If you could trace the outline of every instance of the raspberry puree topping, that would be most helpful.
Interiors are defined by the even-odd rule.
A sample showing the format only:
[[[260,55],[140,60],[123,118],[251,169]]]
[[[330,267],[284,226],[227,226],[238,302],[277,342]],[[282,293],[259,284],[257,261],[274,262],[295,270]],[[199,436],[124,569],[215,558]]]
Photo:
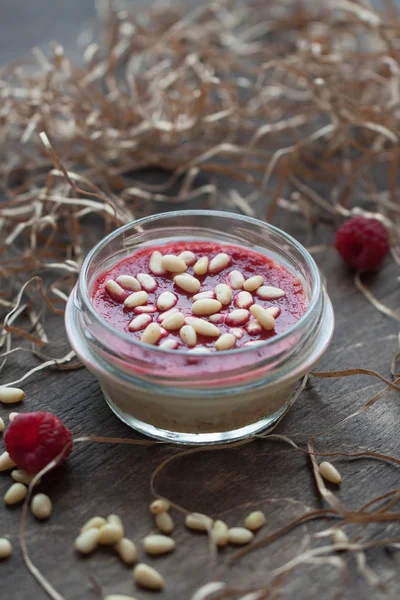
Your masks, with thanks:
[[[237,348],[255,346],[286,330],[302,316],[306,309],[306,297],[301,283],[291,272],[263,254],[239,246],[207,242],[191,242],[176,242],[140,250],[118,262],[110,269],[98,277],[92,293],[92,301],[95,308],[110,325],[137,340],[171,350],[177,349],[192,352],[222,351]]]

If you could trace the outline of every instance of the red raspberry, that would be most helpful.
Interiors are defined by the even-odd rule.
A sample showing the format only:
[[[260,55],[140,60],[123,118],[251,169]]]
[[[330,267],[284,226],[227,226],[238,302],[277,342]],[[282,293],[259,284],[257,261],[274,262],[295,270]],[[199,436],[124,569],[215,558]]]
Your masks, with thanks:
[[[346,263],[352,268],[363,271],[375,270],[380,267],[385,257],[389,251],[389,236],[386,227],[379,221],[375,219],[362,217],[360,216],[347,221],[337,231],[335,244],[336,248],[343,258]]]
[[[44,412],[20,413],[8,427],[4,439],[5,446],[10,456],[19,467],[30,473],[39,473],[49,462],[55,458],[66,448],[63,460],[68,457],[72,449],[72,434],[65,426],[60,418],[50,413]]]

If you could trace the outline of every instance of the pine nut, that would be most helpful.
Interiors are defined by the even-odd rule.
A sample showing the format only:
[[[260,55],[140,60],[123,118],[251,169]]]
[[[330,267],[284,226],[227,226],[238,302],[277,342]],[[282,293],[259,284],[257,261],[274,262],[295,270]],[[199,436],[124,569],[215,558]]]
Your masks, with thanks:
[[[154,251],[151,256],[150,259],[149,264],[149,268],[154,275],[159,276],[165,275],[166,273],[165,269],[162,266],[161,259],[162,261],[162,254],[158,251]]]
[[[196,345],[197,341],[197,336],[196,332],[192,326],[188,325],[184,325],[180,330],[180,336],[182,340],[187,346],[192,347]]]
[[[246,528],[251,531],[255,531],[262,527],[265,524],[266,520],[264,513],[261,511],[254,511],[249,514],[246,518],[244,523]]]
[[[194,354],[192,353],[199,354],[209,353],[212,351],[206,347],[202,346],[196,346],[188,351],[188,353]]]
[[[319,471],[322,477],[326,480],[330,482],[335,484],[339,484],[342,482],[342,478],[338,470],[330,463],[324,460],[319,466]]]
[[[231,544],[240,545],[244,545],[250,543],[254,538],[254,534],[246,528],[239,527],[235,527],[228,530],[228,540]]]
[[[183,326],[185,322],[185,318],[183,314],[180,312],[178,312],[174,314],[167,318],[162,321],[162,326],[168,331],[179,329]]]
[[[157,310],[155,306],[153,305],[142,305],[144,306],[139,306],[134,308],[134,313],[137,314],[151,314],[157,312]]]
[[[249,292],[245,291],[241,291],[235,296],[235,300],[234,302],[235,304],[239,309],[248,308],[253,304],[254,304],[254,300],[252,295]]]
[[[169,317],[180,312],[179,309],[175,308],[171,308],[171,309],[165,312],[164,312],[158,316],[157,320],[159,323],[163,323],[164,320]]]
[[[272,315],[274,318],[275,320],[281,313],[281,309],[280,307],[276,307],[272,306],[274,307],[269,307],[265,309],[268,313]]]
[[[185,322],[188,325],[192,326],[196,333],[202,335],[212,337],[220,337],[220,330],[216,326],[209,322],[199,318],[193,317],[186,317]]]
[[[167,339],[159,344],[159,347],[168,350],[173,350],[177,349],[179,345],[177,341],[174,339]]]
[[[150,555],[159,555],[167,553],[172,551],[176,548],[176,544],[174,540],[170,537],[157,534],[158,535],[150,535],[146,537],[143,541],[143,547],[146,553]]]
[[[148,295],[146,291],[138,291],[140,292],[135,292],[131,294],[125,299],[124,304],[127,308],[134,308],[147,303],[148,299]]]
[[[262,286],[264,281],[263,277],[259,275],[256,275],[249,278],[244,282],[243,287],[246,291],[252,292],[257,290],[258,288]]]
[[[86,522],[85,525],[81,528],[80,533],[84,533],[90,529],[96,528],[99,529],[107,523],[106,519],[103,519],[105,518],[99,516],[95,516]]]
[[[167,291],[161,294],[157,299],[156,303],[157,307],[160,311],[165,311],[170,309],[175,306],[178,301],[178,299],[176,295],[171,292]]]
[[[14,468],[17,464],[10,458],[9,453],[5,451],[0,456],[0,472],[8,470]]]
[[[205,257],[205,256],[198,259],[193,268],[195,274],[201,276],[207,273],[208,269],[209,261],[208,257]]]
[[[225,284],[218,284],[215,288],[216,299],[221,302],[222,305],[229,305],[232,299],[232,288]]]
[[[186,274],[176,275],[173,280],[176,285],[185,291],[193,294],[199,291],[201,286],[200,281],[191,275],[184,273]]]
[[[212,535],[216,545],[220,547],[226,546],[228,542],[228,527],[224,522],[220,520],[216,520],[213,525],[212,531]]]
[[[240,289],[243,287],[245,280],[244,276],[241,272],[237,270],[232,270],[228,275],[226,279],[231,288],[235,290]]]
[[[213,290],[205,290],[205,291],[195,294],[192,298],[193,301],[195,301],[203,299],[213,299],[215,298],[215,294]]]
[[[14,420],[20,413],[15,412],[11,412],[8,417],[10,423],[12,423]]]
[[[215,346],[218,351],[223,351],[228,350],[234,347],[236,343],[237,338],[232,334],[228,333],[224,333],[226,334],[221,335],[219,339],[215,342]]]
[[[134,597],[125,595],[117,594],[112,594],[104,597],[104,600],[136,600]]]
[[[210,299],[206,299],[202,300],[198,300],[192,304],[192,313],[198,315],[203,316],[207,316],[213,314],[217,312],[222,309],[222,304],[218,300]]]
[[[208,321],[214,324],[223,324],[225,320],[225,315],[221,314],[213,314],[215,315],[211,315],[208,317]]]
[[[263,328],[257,320],[251,320],[246,324],[245,328],[246,332],[250,335],[258,335],[262,332]]]
[[[52,511],[52,503],[50,499],[46,494],[41,493],[35,495],[32,500],[31,505],[31,510],[33,514],[36,518],[40,520],[44,520],[48,519],[51,515]]]
[[[11,543],[8,539],[4,538],[0,538],[0,560],[3,560],[9,558],[12,554],[13,549]]]
[[[225,324],[229,326],[238,326],[243,325],[249,320],[250,314],[248,310],[244,309],[238,309],[230,312],[225,318]]]
[[[124,530],[124,526],[122,520],[118,515],[114,514],[110,514],[107,518],[107,523],[114,525],[120,529],[122,533],[123,537],[125,532]]]
[[[195,264],[197,259],[195,254],[191,251],[184,251],[178,255],[178,258],[182,259],[186,264],[188,267],[193,265]]]
[[[155,345],[159,340],[162,334],[162,331],[160,327],[157,323],[150,323],[146,328],[141,337],[141,341],[146,344]]]
[[[18,470],[13,470],[11,473],[11,477],[17,482],[29,486],[35,476],[35,474],[30,474],[22,470],[16,469]],[[41,479],[40,479],[36,482],[35,486],[37,486],[41,483]]]
[[[231,264],[231,260],[230,256],[225,253],[219,253],[210,261],[209,268],[209,272],[213,274],[219,273],[220,272],[224,269]]]
[[[269,312],[268,312],[259,305],[254,304],[254,305],[250,307],[250,311],[254,317],[262,327],[264,329],[268,331],[273,330],[275,326],[275,320]]]
[[[232,327],[234,328],[230,328],[228,333],[229,333],[235,336],[237,340],[238,339],[240,339],[244,336],[244,332],[245,333],[243,329],[239,327]]]
[[[28,490],[26,486],[20,483],[14,483],[7,491],[4,497],[4,502],[8,505],[13,505],[18,503],[22,501],[26,497]]]
[[[245,342],[244,347],[254,347],[262,345],[265,343],[265,340],[250,340],[252,341]]]
[[[133,292],[140,291],[141,291],[141,286],[139,282],[135,277],[128,275],[121,275],[117,277],[116,281],[122,288],[133,291]]]
[[[262,299],[263,300],[271,300],[278,299],[284,296],[285,296],[285,291],[279,288],[271,286],[260,286],[262,287],[258,288],[256,293],[258,297]]]
[[[176,273],[184,273],[187,269],[187,265],[184,260],[174,255],[164,255],[161,260],[161,264],[164,269],[169,272]]]
[[[130,565],[135,563],[137,559],[137,552],[136,545],[130,540],[126,538],[122,538],[119,542],[116,543],[115,548],[120,557],[126,565]]]
[[[138,331],[144,329],[152,322],[152,318],[150,315],[146,314],[136,316],[129,324],[128,327],[129,331]]]
[[[134,580],[138,586],[148,589],[153,590],[161,590],[165,585],[163,577],[153,568],[145,564],[141,563],[134,568]]]
[[[7,404],[12,404],[17,403],[23,400],[26,396],[25,392],[18,388],[12,387],[0,386],[0,402]]]
[[[137,275],[137,279],[141,285],[143,289],[144,290],[149,293],[153,292],[157,289],[158,285],[157,281],[150,275],[146,273],[138,273]]]
[[[170,504],[167,500],[161,498],[154,500],[150,505],[150,512],[153,514],[159,514],[165,512],[167,512],[170,508]]]
[[[0,433],[4,431],[5,427],[5,425],[4,421],[0,416]]]
[[[83,554],[88,554],[94,551],[97,546],[100,535],[100,530],[97,528],[92,528],[87,530],[83,533],[78,536],[75,540],[74,546],[77,551]]]
[[[156,514],[155,519],[157,527],[159,528],[162,533],[170,534],[173,531],[174,527],[174,522],[172,518],[168,512],[164,512]]]
[[[214,520],[208,516],[201,513],[191,513],[186,516],[185,520],[185,524],[187,528],[198,531],[207,531],[213,526]]]
[[[114,300],[119,301],[123,301],[127,298],[127,293],[125,291],[116,281],[112,280],[108,280],[105,285],[105,288],[108,293]]]
[[[344,544],[349,542],[349,538],[345,532],[343,530],[339,529],[335,529],[333,533],[332,534],[332,541],[336,544]]]
[[[112,545],[120,541],[123,537],[123,529],[116,524],[111,523],[107,523],[101,527],[98,531],[99,532],[98,543],[104,545]]]

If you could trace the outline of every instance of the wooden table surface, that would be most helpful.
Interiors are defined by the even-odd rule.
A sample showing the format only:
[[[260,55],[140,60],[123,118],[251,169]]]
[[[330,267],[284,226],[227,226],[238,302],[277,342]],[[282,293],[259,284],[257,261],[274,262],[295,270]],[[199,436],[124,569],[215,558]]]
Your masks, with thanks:
[[[118,513],[124,519],[128,536],[138,541],[155,528],[147,507],[152,498],[149,485],[151,473],[164,458],[179,453],[180,448],[169,446],[142,447],[102,445],[87,443],[76,447],[68,464],[46,479],[40,488],[53,499],[54,512],[49,522],[41,525],[28,518],[27,541],[34,562],[66,600],[99,598],[88,576],[93,575],[105,593],[133,593],[131,569],[123,566],[112,551],[105,549],[86,559],[77,558],[72,544],[81,525],[94,514]],[[187,509],[223,518],[232,526],[240,522],[250,508],[242,505],[250,501],[265,512],[268,521],[259,536],[271,534],[308,510],[326,507],[317,492],[308,456],[281,442],[270,440],[260,440],[242,447],[196,454],[172,461],[157,479],[158,490]],[[321,520],[304,525],[228,566],[227,561],[234,551],[230,548],[219,553],[216,567],[210,564],[206,536],[190,534],[184,528],[182,515],[175,511],[177,550],[169,556],[149,561],[166,577],[166,590],[159,594],[134,590],[137,600],[156,597],[166,600],[189,600],[195,589],[210,579],[219,579],[233,586],[248,588],[267,582],[272,570],[286,563],[307,547],[321,544],[312,535],[326,528],[331,522]],[[314,256],[326,277],[336,316],[336,330],[331,346],[319,365],[318,370],[333,370],[359,366],[375,369],[388,378],[390,361],[398,348],[396,322],[376,311],[354,287],[352,278],[332,249]],[[20,410],[50,410],[63,417],[75,436],[87,434],[140,438],[113,415],[106,405],[96,380],[84,369],[68,372],[45,371],[29,379],[24,386],[27,398]],[[326,564],[300,566],[286,579],[282,598],[291,600],[349,598],[360,600],[400,597],[400,553],[394,549],[372,549],[366,553],[368,564],[379,578],[383,588],[373,587],[359,574],[354,554],[341,553],[345,570]],[[0,0],[0,59],[4,62],[17,57],[34,45],[57,39],[72,53],[78,32],[87,19],[94,14],[93,2],[89,0],[69,3],[52,0],[29,2]],[[308,435],[294,437],[304,448],[309,434],[324,431],[361,406],[384,385],[371,377],[359,376],[337,379],[311,379],[304,393],[276,431],[289,435],[303,432]],[[360,447],[399,456],[399,395],[391,391],[370,410],[317,437],[317,451],[342,449],[352,453]],[[394,465],[367,458],[357,460],[340,457],[333,460],[343,475],[343,482],[336,494],[349,510],[356,509],[373,498],[399,486],[399,471]],[[21,508],[1,508],[0,513],[0,536],[9,536],[16,549],[14,556],[0,565],[0,598],[16,600],[44,600],[47,596],[27,572],[18,547],[18,526]],[[399,272],[388,260],[384,268],[367,282],[375,294],[392,309],[398,306]],[[399,524],[390,522],[383,526],[370,525],[367,529],[349,528],[347,533],[353,538],[370,539],[400,536]],[[13,380],[26,368],[26,359],[16,356],[1,373],[1,382]],[[305,244],[309,243],[306,230],[288,219],[280,224]],[[332,241],[333,229],[326,227],[313,239],[313,243]],[[8,475],[0,475],[0,495],[4,494],[10,482]],[[10,410],[0,406],[0,416],[6,418]]]

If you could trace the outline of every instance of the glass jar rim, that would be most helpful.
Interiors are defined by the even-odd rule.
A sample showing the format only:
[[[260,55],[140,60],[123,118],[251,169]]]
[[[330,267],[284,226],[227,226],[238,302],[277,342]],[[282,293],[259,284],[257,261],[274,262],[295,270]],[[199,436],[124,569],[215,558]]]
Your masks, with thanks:
[[[313,312],[319,301],[322,288],[320,276],[317,265],[308,251],[296,239],[277,227],[254,218],[226,211],[202,210],[183,210],[160,213],[139,219],[126,224],[116,229],[101,240],[93,247],[84,260],[78,282],[79,297],[94,320],[108,331],[121,340],[139,348],[143,348],[149,351],[149,345],[131,337],[123,331],[116,330],[107,322],[102,317],[95,309],[91,301],[86,284],[88,271],[95,256],[113,239],[135,227],[139,228],[144,224],[155,222],[163,218],[176,218],[188,216],[219,217],[229,217],[248,224],[261,225],[283,238],[283,240],[295,247],[305,260],[312,276],[313,286],[310,300],[304,313],[294,324],[284,331],[267,340],[261,345],[260,349],[270,347],[283,341],[287,337],[298,331]],[[188,355],[187,350],[173,350],[152,345],[151,350],[157,353],[173,355]],[[247,353],[254,352],[254,347],[242,347],[224,351],[224,355],[232,356]],[[199,352],[197,356],[206,355],[209,360],[216,356],[220,357],[220,353],[213,353]]]

